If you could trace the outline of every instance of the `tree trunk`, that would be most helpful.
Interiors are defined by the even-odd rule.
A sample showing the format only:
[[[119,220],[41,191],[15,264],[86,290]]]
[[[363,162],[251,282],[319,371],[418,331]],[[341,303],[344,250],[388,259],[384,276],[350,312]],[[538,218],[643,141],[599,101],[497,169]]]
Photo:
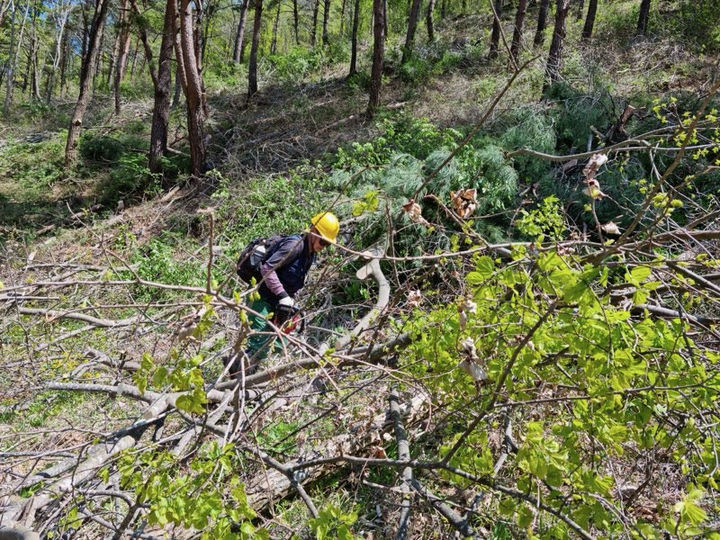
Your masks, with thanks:
[[[555,20],[555,25],[552,40],[546,68],[546,73],[547,79],[550,84],[558,82],[560,78],[560,67],[562,60],[564,41],[566,33],[565,24],[570,4],[570,0],[557,0],[557,4]]]
[[[373,15],[374,19],[373,30],[373,60],[371,74],[369,98],[367,113],[368,119],[372,119],[380,102],[380,95],[382,79],[384,54],[385,34],[385,25],[384,0],[373,0]]]
[[[167,0],[166,5],[162,38],[158,61],[157,75],[154,79],[154,104],[151,130],[148,166],[151,172],[158,173],[162,171],[162,164],[161,160],[167,150],[167,135],[170,111],[170,94],[172,61],[174,42],[174,23],[176,15],[176,0]],[[148,64],[151,65],[151,59],[148,57]],[[148,47],[148,54],[152,53]]]
[[[119,41],[117,51],[114,79],[115,114],[119,116],[121,107],[120,98],[120,84],[124,76],[130,44],[130,31],[129,18],[127,15],[127,0],[123,0],[121,9],[123,14],[122,19],[122,23],[118,37]],[[150,65],[150,58],[147,63]]]
[[[255,0],[255,9],[252,40],[249,64],[248,91],[248,100],[258,91],[257,74],[257,60],[260,36],[262,15],[263,0]]]
[[[298,4],[298,0],[293,0],[293,19],[295,39],[296,46],[300,46],[299,33],[299,19]]]
[[[325,46],[329,45],[329,41],[328,26],[330,10],[331,3],[330,0],[324,0],[323,25],[323,31],[322,35],[323,45]]]
[[[276,54],[277,48],[277,38],[279,23],[280,15],[281,3],[282,2],[278,1],[276,14],[273,26],[271,46],[270,51],[272,55]]]
[[[13,52],[11,45],[11,51],[8,58],[9,70],[7,81],[6,80],[7,88],[6,97],[4,105],[4,110],[5,116],[7,116],[13,99],[14,76],[18,66],[19,55],[22,45],[23,37],[30,7],[30,1],[27,2],[23,18],[18,39],[17,46]]]
[[[442,0],[440,10],[440,16],[441,20],[445,20],[445,19],[447,15],[447,0]]]
[[[429,0],[428,5],[426,17],[426,23],[428,36],[428,40],[431,44],[435,39],[434,32],[434,18],[435,0]]]
[[[349,74],[351,76],[357,73],[357,46],[358,34],[360,11],[360,0],[355,0],[351,43],[351,56]]]
[[[498,53],[501,28],[501,20],[503,4],[503,0],[493,0],[494,11],[493,16],[493,21],[489,54],[490,59],[497,57]]]
[[[412,54],[414,41],[418,20],[420,8],[421,0],[412,0],[408,21],[408,25],[405,44],[403,49],[401,63],[403,64],[409,60]]]
[[[340,27],[340,37],[344,36],[345,22],[346,5],[347,1],[346,0],[342,0],[341,8]]]
[[[243,0],[240,11],[240,19],[238,23],[233,53],[233,61],[239,64],[242,60],[241,52],[243,48],[243,41],[246,19],[249,0]]]
[[[7,116],[9,112],[10,97],[12,92],[13,81],[14,75],[13,71],[12,60],[15,44],[15,16],[17,9],[17,5],[13,5],[13,7],[10,19],[10,29],[9,52],[5,70],[6,88],[6,94],[3,111],[5,116]]]
[[[314,0],[313,13],[312,27],[311,32],[311,45],[313,48],[316,44],[317,21],[318,17],[319,7],[320,0]]]
[[[527,6],[527,0],[519,0],[515,20],[515,24],[512,42],[511,45],[511,56],[516,66],[517,66],[522,39],[522,35]]]
[[[586,18],[582,32],[582,41],[588,41],[591,39],[595,21],[597,8],[597,0],[590,0],[589,4]]]
[[[105,30],[106,28],[104,24],[100,31],[100,40],[98,48],[98,52],[96,56],[96,64],[93,70],[92,81],[92,91],[93,97],[95,93],[96,87],[97,74],[100,73],[100,69],[102,58],[104,44],[105,34]]]
[[[649,16],[650,6],[650,0],[641,0],[641,2],[638,20],[637,27],[637,32],[642,35],[646,35],[647,33]]]
[[[134,49],[133,58],[131,65],[130,74],[131,78],[134,79],[134,77],[136,69],[140,40],[136,40],[136,45]]]
[[[80,76],[80,89],[78,98],[71,121],[69,126],[65,152],[65,166],[69,167],[76,159],[78,138],[82,127],[83,118],[90,99],[90,85],[93,79],[97,58],[99,54],[99,47],[108,7],[110,0],[99,0],[89,33],[87,54],[83,61]]]
[[[550,0],[541,0],[539,8],[538,15],[537,26],[533,44],[536,47],[541,46],[544,42],[544,38],[545,30],[547,23],[547,17],[549,4]]]
[[[60,96],[64,98],[67,84],[66,78],[68,61],[69,54],[68,53],[69,46],[70,48],[68,33],[66,33],[63,43],[61,52],[60,67]]]
[[[206,107],[205,103],[202,80],[198,63],[192,10],[190,6],[190,0],[181,0],[180,7],[180,42],[183,68],[184,72],[186,104],[187,110],[188,140],[190,146],[191,166],[191,174],[199,178],[205,171],[205,144],[203,128]]]

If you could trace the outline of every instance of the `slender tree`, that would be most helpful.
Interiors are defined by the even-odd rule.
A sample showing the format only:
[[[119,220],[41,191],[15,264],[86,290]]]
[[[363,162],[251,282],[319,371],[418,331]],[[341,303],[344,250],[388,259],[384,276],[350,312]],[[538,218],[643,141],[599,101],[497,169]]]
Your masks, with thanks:
[[[540,6],[539,6],[537,23],[536,32],[534,38],[533,45],[537,47],[541,46],[544,42],[545,36],[545,30],[547,23],[547,18],[550,0],[540,0]]]
[[[415,35],[419,16],[421,0],[412,0],[408,20],[408,24],[405,43],[403,49],[401,62],[403,64],[409,60],[412,54]]]
[[[518,4],[516,13],[514,31],[511,46],[511,56],[515,64],[517,65],[522,39],[522,35],[527,6],[527,0],[518,0]]]
[[[278,0],[277,5],[276,14],[273,25],[272,34],[272,38],[270,51],[273,55],[277,53],[277,48],[278,30],[281,10],[281,6],[282,2]]]
[[[428,4],[426,16],[426,24],[428,36],[428,40],[431,44],[435,39],[434,32],[434,18],[435,0],[428,0]]]
[[[180,50],[176,52],[178,57],[182,56],[182,62],[185,84],[183,88],[185,92],[187,113],[188,133],[188,141],[190,146],[191,164],[191,173],[198,178],[205,172],[205,153],[204,122],[207,112],[200,68],[198,64],[198,52],[196,48],[195,34],[192,11],[189,0],[181,0],[179,16],[180,26],[179,30],[180,44]]]
[[[344,36],[345,25],[346,9],[347,0],[342,0],[341,8],[340,25],[340,36]]]
[[[557,0],[556,8],[555,23],[552,40],[546,67],[546,71],[547,81],[552,84],[558,82],[560,78],[560,67],[562,60],[563,50],[566,31],[566,21],[570,5],[570,0]]]
[[[349,77],[357,73],[357,47],[360,10],[360,0],[355,0],[354,5],[353,25],[352,29],[351,48],[351,56],[349,72]]]
[[[294,28],[295,42],[296,46],[300,46],[299,31],[299,19],[298,0],[293,0],[293,24]]]
[[[22,48],[24,33],[31,5],[29,0],[27,1],[19,34],[17,46],[14,51],[11,50],[10,58],[8,58],[9,70],[9,75],[6,84],[6,97],[4,105],[4,115],[8,115],[13,98],[14,76],[17,69],[20,52]]]
[[[113,84],[115,103],[115,113],[119,116],[121,107],[120,96],[120,85],[124,77],[130,45],[130,26],[129,22],[127,0],[123,0],[121,10],[122,13],[120,30],[118,34],[118,43],[114,74],[114,79]]]
[[[384,55],[385,34],[386,30],[384,4],[383,0],[373,0],[373,15],[374,19],[373,30],[373,58],[370,83],[369,100],[367,112],[367,116],[369,119],[373,118],[380,101]]]
[[[243,40],[246,20],[248,5],[250,0],[243,0],[240,6],[239,21],[236,30],[233,53],[233,61],[239,64],[242,60],[241,52],[243,48]]]
[[[162,171],[162,160],[167,150],[167,138],[170,109],[170,95],[172,60],[175,41],[175,20],[177,16],[177,0],[167,0],[165,9],[162,38],[159,52],[157,73],[155,73],[152,58],[153,53],[143,25],[139,24],[139,31],[145,50],[152,80],[154,87],[154,102],[148,161],[148,167],[152,173],[158,173]],[[139,21],[139,11],[135,0],[130,0],[134,11]]]
[[[593,31],[596,16],[597,6],[597,0],[590,0],[588,5],[588,9],[584,25],[583,27],[581,39],[584,41],[587,41],[591,39]]]
[[[331,5],[331,0],[324,0],[323,22],[322,37],[323,45],[329,45],[329,35],[328,31],[329,17]]]
[[[314,0],[313,7],[313,15],[311,33],[311,47],[315,47],[316,43],[317,25],[318,16],[320,0]]]
[[[78,138],[82,127],[84,115],[91,97],[90,88],[94,75],[101,37],[110,0],[98,0],[90,28],[88,32],[87,53],[83,59],[80,76],[80,87],[79,94],[68,130],[65,153],[65,166],[69,167],[76,159]]]
[[[497,57],[498,53],[501,28],[501,20],[503,4],[503,0],[492,0],[493,4],[493,21],[489,54],[490,59]]]
[[[649,17],[650,7],[650,0],[641,0],[638,20],[637,27],[637,32],[642,35],[646,35],[647,33]]]
[[[258,91],[257,74],[257,61],[261,28],[263,0],[254,0],[254,6],[255,10],[254,19],[252,40],[249,64],[248,89],[248,100]]]

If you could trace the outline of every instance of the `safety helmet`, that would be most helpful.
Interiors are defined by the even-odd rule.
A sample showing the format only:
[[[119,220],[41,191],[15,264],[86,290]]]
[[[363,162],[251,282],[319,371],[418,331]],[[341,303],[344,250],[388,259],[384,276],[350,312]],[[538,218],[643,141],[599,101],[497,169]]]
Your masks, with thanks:
[[[333,244],[336,243],[339,230],[339,220],[332,212],[321,212],[312,217],[311,222],[321,237],[325,240]]]

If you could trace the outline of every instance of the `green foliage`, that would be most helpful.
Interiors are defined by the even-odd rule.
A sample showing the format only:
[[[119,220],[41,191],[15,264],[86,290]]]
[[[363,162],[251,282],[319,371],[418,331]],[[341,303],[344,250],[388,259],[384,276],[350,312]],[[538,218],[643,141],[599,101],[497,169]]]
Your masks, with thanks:
[[[126,201],[138,198],[145,194],[157,194],[160,189],[160,177],[151,173],[148,167],[146,154],[137,153],[122,153],[108,175],[103,176],[96,188],[96,195],[101,202],[108,206],[113,206],[118,200],[122,199]]]
[[[557,241],[563,238],[566,228],[563,211],[558,199],[553,196],[548,196],[538,208],[530,211],[520,210],[521,217],[516,222],[516,226],[521,233],[532,238],[540,244],[544,241],[546,237],[551,241]]]
[[[523,435],[516,455],[507,461],[500,481],[523,493],[543,492],[542,502],[564,513],[586,530],[597,528],[606,536],[622,534],[625,524],[597,500],[615,501],[619,496],[615,476],[608,475],[610,464],[658,451],[668,456],[668,462],[697,486],[705,483],[715,486],[720,477],[710,450],[705,457],[696,452],[698,412],[713,405],[720,381],[715,367],[720,358],[716,352],[698,346],[688,337],[686,324],[679,319],[657,320],[641,315],[632,318],[630,310],[618,306],[610,291],[634,289],[633,304],[643,303],[657,286],[651,266],[626,266],[625,276],[615,273],[611,283],[608,267],[583,266],[579,260],[549,250],[535,255],[530,272],[521,248],[510,263],[485,256],[474,257],[475,269],[466,275],[467,291],[458,301],[426,313],[416,312],[408,327],[412,342],[407,368],[425,383],[449,416],[468,419],[457,423],[437,453],[429,446],[427,460],[442,459],[457,442],[460,446],[449,462],[454,466],[487,479],[493,476],[494,456],[488,451],[488,433],[497,428],[492,419],[499,402],[519,404],[511,409],[514,431]],[[677,526],[701,535],[708,516],[700,489],[689,488],[687,498],[662,516],[665,521],[647,524],[652,537],[675,533]],[[488,373],[488,381],[481,389],[459,365],[466,357],[460,344],[469,341],[477,348],[477,360]],[[515,496],[498,499],[499,512],[526,529],[532,517]],[[567,526],[543,518],[534,532],[543,537]],[[666,419],[686,415],[694,418],[676,426]],[[486,418],[475,430],[465,431],[472,418]],[[539,417],[532,400],[547,398]],[[573,504],[568,506],[565,493],[573,491]],[[451,472],[443,475],[458,483],[459,479]]]
[[[707,0],[699,2],[694,0],[681,0],[679,15],[662,21],[670,25],[673,36],[692,45],[697,49],[706,52],[717,52],[720,48],[720,29],[716,23],[720,18],[720,0]]]
[[[201,263],[193,263],[185,258],[179,259],[176,251],[179,240],[170,235],[165,235],[152,240],[133,254],[130,261],[137,264],[136,272],[139,277],[148,281],[162,282],[167,284],[190,285],[197,286],[203,284],[205,277]]]
[[[153,525],[164,526],[170,523],[202,531],[201,538],[205,540],[248,538],[269,538],[266,530],[256,528],[250,521],[256,517],[255,511],[249,506],[244,486],[237,478],[235,471],[243,466],[236,455],[233,445],[220,446],[216,441],[204,445],[186,466],[168,452],[150,450],[138,455],[125,452],[118,465],[121,486],[134,492],[138,502],[149,506],[148,522]]]
[[[81,138],[79,144],[79,151],[82,157],[88,160],[96,161],[106,163],[113,163],[117,161],[124,152],[125,148],[121,141],[116,138],[105,135],[101,135],[97,136],[86,132]]]
[[[267,56],[266,60],[272,65],[274,78],[279,81],[288,84],[296,84],[300,81],[309,73],[319,68],[323,62],[323,49],[319,48],[310,49],[298,46],[290,49],[287,53]]]
[[[319,511],[317,518],[309,520],[309,524],[317,540],[335,539],[342,540],[351,540],[355,538],[350,529],[357,519],[358,515],[354,512],[347,513],[339,507],[331,504]]]
[[[615,115],[613,99],[608,89],[601,87],[588,94],[563,82],[550,86],[546,92],[546,97],[557,102],[554,110],[555,132],[558,146],[569,150],[586,148],[589,137],[594,137],[591,126],[601,131],[607,127],[610,127],[615,120]]]
[[[18,186],[13,196],[17,200],[28,200],[41,199],[47,197],[48,191],[54,184],[65,177],[64,166],[64,133],[60,133],[47,139],[36,142],[28,142],[16,141],[0,146],[0,182],[11,181]]]
[[[523,148],[527,148],[544,153],[552,153],[556,146],[556,137],[552,119],[549,115],[541,113],[532,107],[522,107],[510,113],[502,122],[502,132],[499,137],[501,146],[507,150],[517,150]],[[520,155],[513,158],[513,165],[521,179],[526,182],[535,182],[547,174],[550,168],[548,162],[529,156]]]

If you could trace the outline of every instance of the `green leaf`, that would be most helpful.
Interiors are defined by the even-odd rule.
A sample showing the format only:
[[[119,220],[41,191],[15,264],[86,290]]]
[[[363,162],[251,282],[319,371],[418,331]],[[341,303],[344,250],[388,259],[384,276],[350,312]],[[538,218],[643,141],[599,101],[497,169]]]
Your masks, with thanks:
[[[651,274],[651,270],[650,267],[642,266],[637,266],[631,270],[629,274],[628,279],[632,284],[638,285],[648,278]]]

